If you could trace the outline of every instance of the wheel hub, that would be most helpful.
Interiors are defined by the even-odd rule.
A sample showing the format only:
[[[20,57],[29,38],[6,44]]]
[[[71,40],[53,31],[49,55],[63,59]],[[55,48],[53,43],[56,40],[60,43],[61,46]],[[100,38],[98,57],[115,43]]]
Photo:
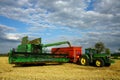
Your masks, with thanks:
[[[87,61],[83,58],[81,59],[81,63],[84,65],[86,62]]]
[[[96,63],[97,66],[100,66],[101,64],[101,62],[97,60]]]

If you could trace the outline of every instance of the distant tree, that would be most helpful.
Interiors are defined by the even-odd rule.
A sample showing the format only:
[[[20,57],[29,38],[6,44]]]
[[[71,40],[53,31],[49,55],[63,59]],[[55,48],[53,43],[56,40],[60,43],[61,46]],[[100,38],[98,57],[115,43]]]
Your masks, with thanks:
[[[108,48],[106,48],[105,51],[106,54],[111,54],[110,49]]]
[[[105,50],[105,47],[103,42],[98,42],[95,44],[95,48],[97,51],[97,53],[100,53]]]

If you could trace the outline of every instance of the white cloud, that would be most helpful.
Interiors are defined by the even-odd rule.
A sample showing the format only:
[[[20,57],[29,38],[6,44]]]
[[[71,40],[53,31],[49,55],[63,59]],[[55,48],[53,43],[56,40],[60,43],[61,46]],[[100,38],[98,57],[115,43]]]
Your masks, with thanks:
[[[98,11],[102,13],[109,14],[113,14],[120,13],[120,7],[119,9],[120,5],[120,1],[118,0],[111,0],[113,1],[109,0],[97,0],[94,6],[96,7],[94,7],[96,12],[97,11]]]
[[[15,37],[9,36],[10,37],[12,38],[8,38],[8,36],[10,32],[15,32],[17,30],[15,28],[4,25],[0,24],[0,45],[1,49],[0,47],[0,53],[5,53],[9,51],[11,47],[12,49],[13,45],[15,48],[15,43],[16,45],[18,41],[13,38]]]
[[[16,31],[16,29],[12,27],[9,27],[5,25],[0,24],[0,32],[6,32],[10,31],[8,32],[15,31]]]
[[[16,29],[12,27],[9,27],[5,25],[0,24],[0,39],[5,40],[3,39],[7,39],[6,38],[7,33],[14,31],[16,31]]]
[[[25,23],[29,25],[30,26],[28,30],[30,32],[26,32],[26,35],[34,36],[37,35],[36,38],[39,34],[38,32],[42,32],[40,34],[43,35],[47,34],[48,35],[52,34],[50,33],[44,33],[45,28],[46,29],[49,29],[54,31],[54,29],[58,29],[63,30],[67,32],[71,31],[72,33],[76,33],[77,37],[74,37],[74,38],[70,35],[58,35],[57,39],[60,40],[64,39],[63,38],[67,40],[71,40],[73,44],[78,45],[76,44],[80,44],[84,46],[89,46],[93,44],[97,41],[102,41],[112,48],[113,46],[117,48],[118,46],[119,48],[120,32],[119,34],[120,28],[120,5],[119,0],[112,0],[114,1],[108,0],[98,0],[94,1],[93,6],[93,10],[86,11],[86,9],[91,1],[91,0],[84,1],[82,0],[50,0],[52,1],[44,0],[1,0],[0,3],[0,15],[7,17],[11,19],[17,20]],[[2,34],[6,36],[7,36],[8,39],[14,39],[14,40],[18,39],[18,35],[20,37],[22,36],[14,33],[10,33],[7,35],[5,31],[14,30],[16,30],[15,29],[4,25],[0,25],[0,31],[2,28],[2,32],[0,32]],[[79,38],[79,34],[83,36]],[[6,28],[4,30],[3,26]]]
[[[13,33],[10,33],[6,35],[7,39],[16,40],[20,39],[19,38],[19,36]]]

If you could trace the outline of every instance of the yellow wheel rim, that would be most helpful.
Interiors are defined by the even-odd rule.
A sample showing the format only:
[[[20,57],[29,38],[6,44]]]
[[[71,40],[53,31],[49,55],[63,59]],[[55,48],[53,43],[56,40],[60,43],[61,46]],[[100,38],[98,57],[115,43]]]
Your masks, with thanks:
[[[85,65],[86,61],[83,57],[81,60],[81,64],[84,65]]]
[[[96,66],[100,66],[101,64],[101,63],[98,59],[96,62]]]

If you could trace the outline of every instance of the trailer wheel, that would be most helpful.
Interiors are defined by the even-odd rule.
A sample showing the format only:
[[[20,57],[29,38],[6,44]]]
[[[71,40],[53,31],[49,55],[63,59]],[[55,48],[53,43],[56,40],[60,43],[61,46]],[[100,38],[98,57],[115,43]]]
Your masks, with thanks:
[[[100,59],[96,59],[95,62],[95,66],[98,67],[103,67],[105,64],[103,60],[104,59],[98,58]]]
[[[81,65],[85,66],[89,64],[88,58],[85,56],[81,56],[79,60],[80,64]]]

